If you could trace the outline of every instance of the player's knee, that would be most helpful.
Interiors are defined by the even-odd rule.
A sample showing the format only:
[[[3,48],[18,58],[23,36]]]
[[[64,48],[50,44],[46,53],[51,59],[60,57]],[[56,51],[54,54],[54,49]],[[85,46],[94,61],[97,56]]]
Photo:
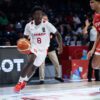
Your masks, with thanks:
[[[37,70],[38,66],[33,65],[32,68],[33,72],[35,70]]]

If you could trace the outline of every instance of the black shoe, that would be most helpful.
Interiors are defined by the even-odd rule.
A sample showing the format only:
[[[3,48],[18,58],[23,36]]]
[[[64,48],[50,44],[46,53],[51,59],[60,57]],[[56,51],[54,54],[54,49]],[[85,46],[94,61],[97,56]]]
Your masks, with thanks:
[[[39,84],[44,84],[44,81],[40,81]]]
[[[61,78],[55,77],[56,80],[62,82],[63,82],[65,81]]]

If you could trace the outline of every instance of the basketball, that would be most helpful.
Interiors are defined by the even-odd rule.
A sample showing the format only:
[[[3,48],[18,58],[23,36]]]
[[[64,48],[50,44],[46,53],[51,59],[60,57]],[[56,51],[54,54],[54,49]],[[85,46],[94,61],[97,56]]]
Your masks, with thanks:
[[[18,40],[17,43],[17,47],[18,51],[22,53],[23,54],[29,54],[30,50],[30,41],[28,39],[22,38]]]

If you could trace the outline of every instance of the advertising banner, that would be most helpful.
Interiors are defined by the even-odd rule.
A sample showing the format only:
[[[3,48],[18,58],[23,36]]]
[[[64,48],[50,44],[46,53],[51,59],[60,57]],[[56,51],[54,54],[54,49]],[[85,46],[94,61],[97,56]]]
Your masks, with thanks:
[[[81,60],[78,59],[74,60],[62,60],[62,64],[61,62],[62,66],[62,74],[63,78],[67,79],[78,80],[83,79],[87,79],[88,63],[88,60]]]
[[[12,83],[17,82],[21,71],[24,66],[24,65],[27,61],[27,55],[24,55],[19,52],[16,48],[17,47],[0,47],[0,84],[7,83]]]

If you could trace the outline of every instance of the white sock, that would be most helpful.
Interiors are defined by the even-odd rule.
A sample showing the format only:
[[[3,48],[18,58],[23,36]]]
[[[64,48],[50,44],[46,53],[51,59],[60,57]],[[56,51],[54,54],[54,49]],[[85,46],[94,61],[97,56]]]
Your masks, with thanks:
[[[27,75],[25,77],[21,77],[20,75],[19,82],[27,81],[34,75],[36,70],[34,70],[34,73],[33,71],[32,76],[31,74],[29,78]],[[37,68],[36,67],[36,69],[37,69]]]
[[[28,81],[29,79],[27,76],[27,74],[25,77],[21,77],[20,75],[19,82]]]

